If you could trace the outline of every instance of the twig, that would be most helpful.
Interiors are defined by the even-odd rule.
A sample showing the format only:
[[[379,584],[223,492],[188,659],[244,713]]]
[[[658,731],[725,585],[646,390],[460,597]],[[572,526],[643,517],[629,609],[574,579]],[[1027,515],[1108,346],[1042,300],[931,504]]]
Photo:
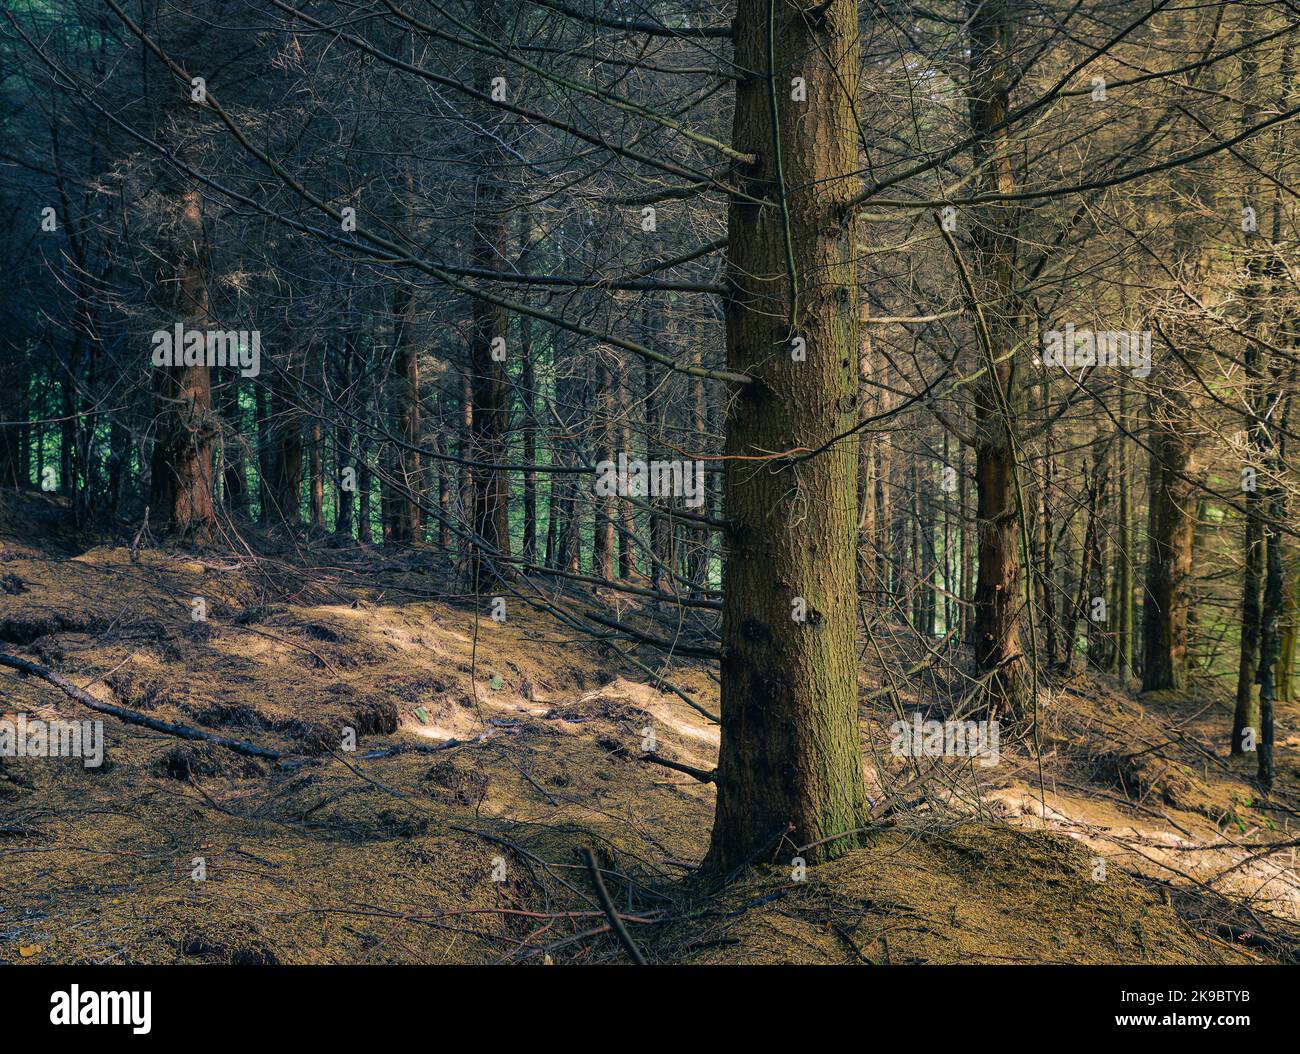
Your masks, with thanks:
[[[631,959],[638,965],[647,965],[645,958],[632,940],[616,910],[601,877],[594,855],[590,849],[583,847],[582,853],[597,893],[600,904],[606,915],[614,932]]]

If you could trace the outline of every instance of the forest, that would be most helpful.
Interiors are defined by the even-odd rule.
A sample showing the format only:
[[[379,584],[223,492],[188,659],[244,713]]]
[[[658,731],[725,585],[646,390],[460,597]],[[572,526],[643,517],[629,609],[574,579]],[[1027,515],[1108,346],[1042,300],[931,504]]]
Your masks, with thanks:
[[[0,851],[0,961],[32,965],[393,964],[1300,964],[1300,446],[1300,7],[1288,0],[9,0],[0,11]]]

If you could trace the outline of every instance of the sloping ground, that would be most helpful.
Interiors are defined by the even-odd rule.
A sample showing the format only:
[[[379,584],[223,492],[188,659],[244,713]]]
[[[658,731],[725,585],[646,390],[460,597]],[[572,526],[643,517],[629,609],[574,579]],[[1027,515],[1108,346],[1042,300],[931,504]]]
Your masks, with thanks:
[[[1207,963],[1237,960],[1237,952],[1182,925],[1172,909],[1129,880],[1092,881],[1091,856],[1061,838],[1026,834],[999,826],[963,825],[946,832],[916,836],[892,830],[874,839],[868,847],[816,869],[808,882],[792,882],[789,869],[772,868],[729,890],[718,908],[683,923],[665,939],[674,957],[686,962],[770,964],[788,962],[837,964],[980,963]]]
[[[1060,824],[1053,833],[1023,833],[1004,823],[1052,824],[1006,801],[1033,800],[1024,757],[1009,758],[973,793],[954,793],[951,778],[899,809],[867,847],[793,882],[790,867],[769,865],[718,891],[691,875],[707,844],[713,789],[638,758],[650,729],[662,755],[706,770],[715,763],[716,730],[707,719],[600,644],[575,639],[555,620],[510,597],[504,625],[435,574],[429,554],[399,560],[311,540],[293,546],[262,537],[242,553],[185,554],[105,543],[73,556],[65,534],[47,550],[12,502],[0,520],[0,649],[52,667],[102,701],[286,752],[277,764],[105,718],[106,763],[96,770],[74,758],[6,760],[0,770],[0,960],[38,962],[383,962],[622,961],[576,850],[594,847],[627,924],[652,959],[683,962],[1252,961],[1263,953],[1179,918],[1181,902],[1115,868],[1094,882],[1095,856],[1119,856]],[[46,683],[0,669],[0,717],[97,717]],[[680,665],[662,673],[709,711],[717,711],[716,686],[705,670]],[[1078,772],[1084,788],[1117,795],[1107,773]],[[1196,838],[1221,838],[1216,820],[1202,814]],[[879,738],[881,715],[867,709],[863,733]],[[196,596],[206,605],[206,621],[194,621]]]

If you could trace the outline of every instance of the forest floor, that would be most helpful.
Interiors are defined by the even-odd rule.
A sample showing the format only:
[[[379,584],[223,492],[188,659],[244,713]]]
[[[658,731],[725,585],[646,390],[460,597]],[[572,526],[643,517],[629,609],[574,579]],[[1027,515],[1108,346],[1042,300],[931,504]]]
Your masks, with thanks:
[[[794,879],[789,861],[765,862],[723,887],[693,873],[708,844],[713,787],[640,758],[645,730],[652,727],[660,756],[706,771],[716,763],[717,725],[615,651],[511,597],[505,623],[490,620],[487,599],[459,596],[433,551],[393,555],[312,533],[289,537],[246,531],[236,547],[188,553],[71,531],[58,499],[8,492],[0,499],[0,650],[51,668],[104,702],[284,752],[282,761],[258,760],[93,713],[45,681],[0,667],[0,718],[104,719],[105,764],[91,769],[76,759],[5,758],[0,769],[0,962],[454,963],[623,961],[579,852],[592,848],[632,937],[652,962],[944,963],[949,962],[1191,963],[1300,961],[1300,886],[1293,845],[1300,812],[1300,707],[1286,703],[1278,716],[1278,789],[1264,797],[1251,780],[1254,759],[1226,756],[1231,700],[1214,684],[1177,696],[1137,696],[1108,679],[1081,675],[1043,694],[1038,745],[1003,741],[998,765],[893,758],[888,749],[894,712],[881,673],[916,666],[903,635],[876,628],[860,680],[876,827],[863,848]],[[703,663],[687,659],[656,670],[704,709],[717,712],[717,682]],[[947,676],[936,667],[912,678],[895,702],[910,714]],[[653,613],[609,601],[609,616],[661,635]],[[193,621],[194,597],[205,599],[207,621]],[[355,751],[341,747],[347,727],[358,733]]]

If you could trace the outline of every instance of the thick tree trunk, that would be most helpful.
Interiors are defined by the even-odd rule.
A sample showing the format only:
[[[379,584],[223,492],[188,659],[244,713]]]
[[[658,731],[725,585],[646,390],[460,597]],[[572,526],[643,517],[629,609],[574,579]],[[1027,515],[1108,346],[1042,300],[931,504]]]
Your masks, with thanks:
[[[984,373],[972,386],[976,431],[975,442],[977,499],[978,567],[975,595],[974,651],[979,674],[986,679],[990,712],[1016,719],[1029,711],[1030,684],[1019,636],[1021,597],[1018,500],[1011,429],[1016,408],[1016,359],[1010,352],[1018,343],[1015,296],[1015,209],[996,205],[971,222],[972,270],[993,346],[985,350]],[[1004,121],[1009,105],[1011,16],[1005,0],[967,0],[970,40],[969,120],[972,133],[980,136],[973,150],[973,161],[979,170],[978,187],[982,192],[1010,194],[1016,191],[1008,130],[993,131]]]
[[[210,370],[206,364],[191,366],[167,366],[154,368],[154,391],[157,425],[152,458],[150,504],[155,522],[167,532],[186,539],[208,540],[215,527],[212,442],[217,430],[213,414]],[[209,308],[205,260],[206,250],[198,190],[187,190],[178,201],[179,212],[164,259],[168,273],[161,275],[159,284],[168,313],[165,328],[180,322],[188,329],[208,330]]]
[[[728,280],[732,291],[726,307],[728,364],[756,378],[732,403],[727,422],[726,514],[736,528],[729,534],[722,630],[721,750],[717,775],[717,806],[708,862],[723,872],[764,856],[830,858],[854,846],[867,815],[856,692],[855,601],[858,454],[856,441],[836,443],[813,458],[756,468],[752,458],[794,448],[812,448],[849,429],[857,418],[858,326],[853,217],[846,204],[857,188],[857,131],[852,112],[859,76],[857,8],[853,0],[831,0],[816,19],[784,0],[740,0],[734,26],[738,68],[771,72],[739,81],[732,134],[734,147],[759,159],[739,175],[750,192],[787,205],[760,205],[733,197],[729,212]],[[807,79],[807,103],[791,103],[788,86],[795,75]],[[796,362],[791,353],[793,337],[806,341],[806,358]],[[806,622],[791,618],[796,597],[806,602]]]
[[[1171,356],[1157,370],[1160,382],[1149,403],[1151,459],[1148,502],[1148,560],[1143,591],[1143,690],[1185,689],[1188,670],[1189,598],[1198,511],[1199,475],[1195,458],[1198,438],[1195,409],[1195,358],[1183,366]],[[1197,288],[1210,295],[1214,282],[1214,257],[1221,251],[1216,241],[1208,237],[1201,217],[1216,214],[1221,207],[1217,164],[1211,162],[1183,165],[1171,174],[1168,201],[1162,206],[1170,213],[1170,255],[1161,267],[1171,270],[1182,288]],[[1223,23],[1223,8],[1208,13],[1193,8],[1185,17],[1184,32],[1189,45],[1214,47]],[[1217,67],[1210,66],[1198,78],[1199,86],[1214,91]]]
[[[149,480],[150,523],[181,539],[208,540],[215,530],[213,445],[219,430],[212,402],[212,380],[209,368],[201,359],[199,364],[154,367],[152,382],[155,428]],[[207,331],[211,322],[208,286],[209,252],[202,208],[203,198],[196,184],[166,165],[160,171],[162,196],[171,203],[153,250],[157,263],[154,294],[160,328],[170,329],[179,322],[185,329]],[[192,161],[196,108],[189,106],[171,82],[167,91],[158,94],[159,103],[152,113],[155,137],[175,157]],[[204,46],[188,2],[158,13],[155,30],[171,55],[181,61]],[[69,434],[65,432],[63,454],[73,459],[65,465],[64,487],[75,494],[78,466],[74,451],[68,448]],[[83,315],[71,354],[80,357],[82,337],[92,329]],[[74,246],[82,276],[88,271],[79,240]],[[155,73],[169,83],[171,73],[148,64],[142,72]],[[80,313],[88,310],[89,295],[78,296]],[[69,384],[78,376],[78,367],[70,363]],[[64,388],[76,411],[76,395]],[[64,217],[71,213],[65,201]],[[179,358],[184,349],[172,349]]]

